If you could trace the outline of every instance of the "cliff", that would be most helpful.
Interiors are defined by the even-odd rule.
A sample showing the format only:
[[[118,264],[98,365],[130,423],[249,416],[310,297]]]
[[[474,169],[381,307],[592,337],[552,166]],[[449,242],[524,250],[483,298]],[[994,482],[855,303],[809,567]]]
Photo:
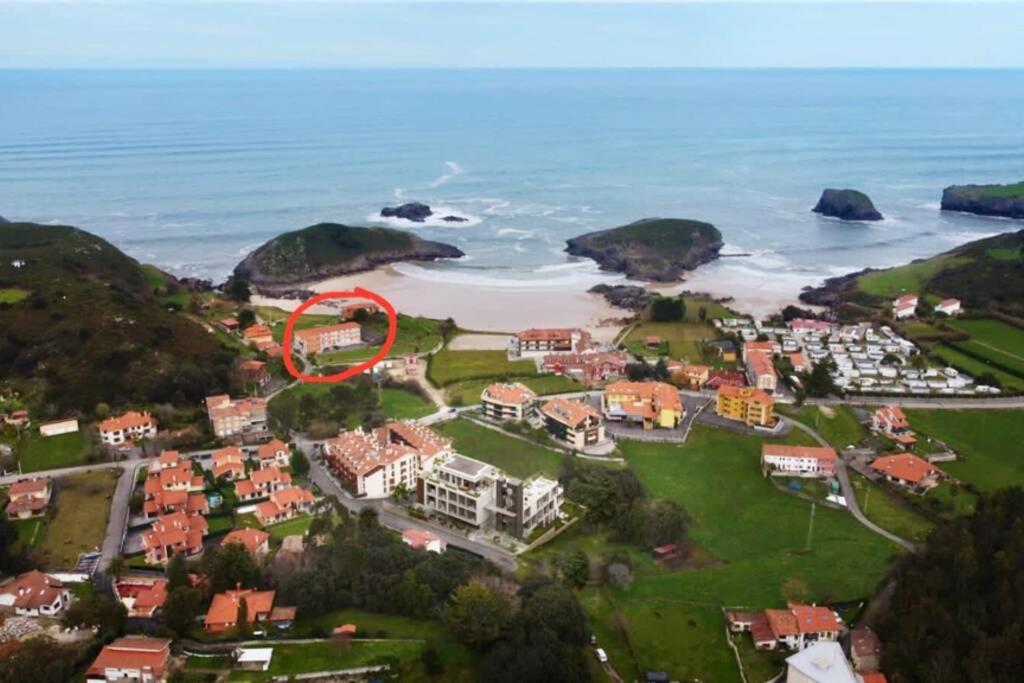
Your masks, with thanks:
[[[951,186],[944,189],[941,202],[941,210],[968,212],[980,215],[1024,219],[1024,181],[1011,185],[971,185]]]
[[[851,189],[825,189],[812,211],[827,216],[850,221],[875,221],[882,220],[883,216],[875,207],[867,195],[859,191]]]
[[[676,281],[686,272],[717,258],[723,245],[721,233],[711,224],[693,220],[652,218],[642,220],[620,227],[588,233],[568,240],[566,250],[569,254],[593,258],[603,270],[625,273],[630,278],[653,281]]]
[[[459,258],[465,254],[457,248],[446,244],[424,240],[405,231],[387,228],[363,228],[330,223],[322,223],[275,237],[249,254],[233,271],[236,276],[247,279],[262,291],[271,293],[295,285],[368,270],[390,263],[405,261],[430,261],[440,258]]]

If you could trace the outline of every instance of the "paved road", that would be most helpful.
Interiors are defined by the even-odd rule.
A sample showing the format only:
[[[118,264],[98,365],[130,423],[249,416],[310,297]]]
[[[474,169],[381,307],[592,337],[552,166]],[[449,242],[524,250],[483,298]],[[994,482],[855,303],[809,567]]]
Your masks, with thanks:
[[[0,478],[0,485],[9,485],[21,480],[37,477],[45,477],[52,478],[89,472],[115,468],[125,468],[138,461],[127,460],[127,461],[108,462],[79,466],[62,468],[19,474],[12,474]]]
[[[147,462],[143,460],[126,461],[126,466],[119,477],[111,503],[106,533],[101,548],[101,556],[98,566],[98,573],[105,573],[112,559],[121,553],[123,542],[126,534],[130,502],[138,468]]]
[[[387,501],[359,499],[355,498],[340,486],[327,469],[314,455],[318,442],[295,436],[295,443],[306,454],[310,461],[310,478],[325,494],[334,495],[350,512],[357,513],[365,507],[374,507],[377,511],[379,520],[384,526],[399,531],[410,529],[428,530],[440,536],[449,545],[463,549],[483,557],[508,571],[514,571],[517,566],[516,556],[511,552],[467,538],[440,526],[424,521],[410,518],[387,509]]]
[[[849,477],[845,460],[840,456],[836,469],[836,477],[840,484],[849,511],[863,526],[912,552],[916,550],[915,544],[902,538],[879,526],[867,518],[861,510]],[[810,427],[800,422],[784,417],[783,419],[794,427],[808,434],[813,438],[823,447],[829,448],[832,446],[823,437]]]

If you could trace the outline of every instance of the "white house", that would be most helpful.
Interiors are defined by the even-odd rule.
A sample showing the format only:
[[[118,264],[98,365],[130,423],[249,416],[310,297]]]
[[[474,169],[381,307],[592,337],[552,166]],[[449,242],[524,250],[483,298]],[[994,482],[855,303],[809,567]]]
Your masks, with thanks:
[[[961,311],[961,303],[958,299],[950,298],[940,302],[934,309],[936,313],[942,313],[949,316],[957,316]]]
[[[65,434],[79,432],[79,423],[75,417],[66,419],[40,424],[39,429],[40,435],[44,437],[50,437]]]
[[[20,575],[12,581],[0,587],[0,606],[14,608],[16,614],[23,616],[55,616],[70,605],[70,594],[61,581],[39,571],[33,570]]]

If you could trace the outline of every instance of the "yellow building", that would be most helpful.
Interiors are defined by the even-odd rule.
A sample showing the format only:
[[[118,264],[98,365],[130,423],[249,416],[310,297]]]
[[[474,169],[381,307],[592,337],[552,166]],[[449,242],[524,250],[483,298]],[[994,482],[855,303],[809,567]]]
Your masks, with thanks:
[[[661,382],[630,382],[624,381],[608,384],[602,397],[602,408],[606,419],[641,423],[646,430],[656,427],[671,429],[677,427],[683,417],[685,411],[677,389],[669,384]]]
[[[716,407],[716,413],[722,417],[743,422],[749,426],[771,426],[775,423],[774,412],[774,399],[762,390],[754,387],[737,387],[730,385],[722,385],[718,391]]]

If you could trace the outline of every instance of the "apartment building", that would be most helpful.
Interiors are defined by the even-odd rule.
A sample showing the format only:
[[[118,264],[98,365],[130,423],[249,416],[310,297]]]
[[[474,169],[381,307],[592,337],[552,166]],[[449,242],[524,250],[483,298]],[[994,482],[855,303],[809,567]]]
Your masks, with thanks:
[[[607,384],[601,398],[604,417],[609,420],[641,424],[646,431],[657,427],[671,429],[677,427],[685,415],[685,409],[677,389],[672,385],[662,382],[630,382],[624,381]]]
[[[120,446],[142,438],[154,438],[157,433],[157,421],[147,412],[128,411],[122,415],[106,419],[99,423],[98,428],[102,443],[112,446]]]
[[[357,429],[328,440],[322,446],[324,456],[331,468],[356,495],[372,498],[386,498],[400,485],[408,491],[415,490],[420,473],[437,454],[450,451],[451,442],[423,426],[412,422],[391,422],[383,427],[369,431]]]
[[[207,396],[205,400],[208,415],[214,435],[221,439],[266,427],[266,416],[267,401],[263,398],[248,398],[232,399],[227,395]]]
[[[762,390],[755,387],[738,387],[727,384],[722,384],[717,391],[716,412],[721,417],[742,422],[750,426],[773,427],[776,421],[774,414],[774,399]]]
[[[417,490],[417,501],[429,511],[446,516],[478,529],[505,532],[517,538],[525,538],[537,528],[552,523],[558,516],[563,502],[562,489],[558,482],[539,476],[524,481],[507,476],[492,465],[455,453],[445,453],[437,457],[419,479]]]
[[[762,468],[766,474],[780,474],[790,476],[813,477],[827,477],[834,475],[839,455],[831,448],[796,446],[792,446],[776,444],[762,444]]]
[[[358,323],[350,322],[328,325],[294,331],[294,348],[303,355],[310,355],[323,352],[328,349],[345,347],[360,344],[362,340],[361,327]]]
[[[541,410],[546,430],[556,439],[565,443],[579,450],[605,441],[605,425],[603,417],[589,405],[558,398],[554,398],[545,403]]]
[[[576,354],[588,350],[592,345],[591,335],[586,331],[576,328],[532,328],[514,335],[509,339],[508,352],[510,358],[539,357],[554,353],[571,353]]]
[[[113,683],[117,682],[146,683],[158,683],[165,681],[170,661],[170,640],[137,636],[126,636],[104,646],[87,671],[85,679],[87,683]]]
[[[774,393],[777,387],[777,374],[773,366],[771,353],[759,350],[753,350],[746,353],[745,366],[750,385],[770,394]]]
[[[531,414],[536,398],[536,394],[522,383],[494,383],[485,388],[481,395],[482,408],[485,415],[494,419],[521,421],[525,419]]]

